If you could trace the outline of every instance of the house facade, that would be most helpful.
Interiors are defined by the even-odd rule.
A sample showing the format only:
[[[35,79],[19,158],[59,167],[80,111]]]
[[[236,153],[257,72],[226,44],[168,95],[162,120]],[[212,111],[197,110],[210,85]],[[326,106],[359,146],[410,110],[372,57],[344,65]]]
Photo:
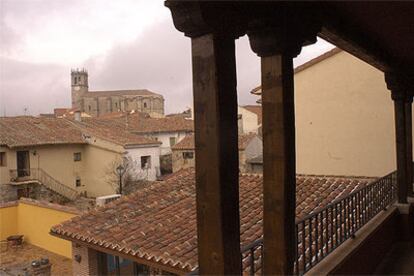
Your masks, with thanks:
[[[298,173],[313,174],[381,176],[395,168],[395,150],[394,111],[390,93],[385,84],[383,73],[377,69],[342,50],[336,48],[296,68],[294,76],[295,94],[296,142],[296,163]],[[254,94],[261,95],[261,90],[259,86],[251,92]]]
[[[1,175],[0,182],[2,201],[13,200],[22,196],[28,196],[33,185],[40,184],[53,191],[72,200],[82,194],[92,197],[107,195],[116,193],[118,186],[118,178],[114,172],[117,165],[123,163],[125,159],[131,160],[137,178],[151,181],[156,179],[159,166],[159,142],[145,137],[123,132],[119,129],[90,124],[55,118],[17,117],[0,118],[1,134],[1,143],[0,150],[1,162],[0,171]]]
[[[194,135],[186,135],[186,137],[178,143],[172,147],[172,162],[173,172],[176,172],[182,169],[191,168],[195,168],[195,150]],[[247,160],[258,156],[262,154],[262,141],[260,137],[255,133],[251,133],[247,134],[240,134],[238,139],[239,157],[239,166],[240,172],[248,172],[248,167]]]

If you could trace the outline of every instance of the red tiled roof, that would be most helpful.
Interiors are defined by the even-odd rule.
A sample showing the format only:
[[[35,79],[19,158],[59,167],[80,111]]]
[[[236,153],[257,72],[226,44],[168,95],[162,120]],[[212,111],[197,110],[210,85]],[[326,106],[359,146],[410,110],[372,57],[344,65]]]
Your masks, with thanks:
[[[0,117],[0,145],[4,145],[10,147],[29,146],[55,144],[83,144],[85,143],[82,137],[82,133],[68,122],[63,119],[44,117],[19,116],[17,117]]]
[[[98,209],[55,226],[51,230],[52,234],[71,240],[84,242],[108,249],[130,255],[132,259],[142,259],[185,271],[190,271],[197,267],[197,240],[195,194],[195,171],[190,168],[178,172],[168,177],[164,181],[155,183]],[[313,176],[297,176],[297,205],[296,214],[299,219],[326,205],[334,199],[345,195],[366,184],[371,180],[366,178],[356,178]],[[263,198],[262,189],[263,176],[256,174],[241,174],[240,179],[240,194],[241,246],[248,244],[262,237],[262,202]]]
[[[111,120],[100,120],[93,118],[82,118],[82,121],[71,120],[71,123],[75,126],[82,130],[83,133],[98,137],[116,144],[124,146],[141,145],[151,145],[149,144],[158,145],[162,143],[151,138],[131,133],[127,130],[122,125],[118,124]]]
[[[262,122],[262,107],[259,105],[245,105],[247,106],[242,106],[246,109],[251,112],[255,113],[258,117],[258,124],[260,125]]]
[[[173,150],[193,150],[195,149],[195,145],[194,134],[190,134],[188,135],[187,135],[179,142],[172,147]],[[252,139],[258,135],[254,133],[249,133],[247,134],[243,134],[238,136],[238,146],[239,150],[244,150]]]
[[[194,124],[193,120],[188,119],[181,117],[176,116],[172,117],[158,118],[150,118],[147,114],[138,112],[131,114],[126,114],[126,113],[113,116],[114,117],[99,117],[96,119],[109,119],[122,125],[126,125],[128,130],[131,132],[139,134],[155,133],[170,132],[185,131],[183,132],[194,132]]]
[[[70,108],[54,108],[54,115],[57,117],[61,117],[69,111],[70,111]]]

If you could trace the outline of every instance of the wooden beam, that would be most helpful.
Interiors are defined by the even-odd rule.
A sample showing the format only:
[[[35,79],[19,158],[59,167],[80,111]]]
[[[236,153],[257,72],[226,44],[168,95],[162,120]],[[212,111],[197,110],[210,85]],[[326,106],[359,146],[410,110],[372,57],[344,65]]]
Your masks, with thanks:
[[[195,125],[196,169],[197,228],[198,232],[198,251],[199,273],[204,274],[241,274],[240,236],[238,172],[238,145],[236,73],[235,50],[234,38],[225,37],[214,34],[208,34],[192,39],[193,84]]]
[[[263,172],[264,184],[263,190],[264,196],[264,275],[286,275],[293,274],[293,269],[295,238],[295,204],[296,200],[295,157],[295,127],[293,73],[293,61],[291,55],[276,54],[276,55],[261,58],[262,82],[263,134],[263,160],[264,168]]]
[[[408,189],[407,194],[412,197],[414,195],[413,186],[413,144],[412,127],[413,123],[412,116],[412,102],[406,102],[405,105],[405,109],[406,131],[407,157],[406,156],[407,167]]]

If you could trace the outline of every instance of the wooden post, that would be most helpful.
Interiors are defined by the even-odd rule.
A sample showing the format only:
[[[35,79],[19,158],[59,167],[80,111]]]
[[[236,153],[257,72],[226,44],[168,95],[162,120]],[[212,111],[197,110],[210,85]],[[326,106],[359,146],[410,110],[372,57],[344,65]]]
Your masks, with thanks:
[[[214,34],[207,34],[192,39],[193,83],[195,126],[196,170],[197,227],[198,231],[198,258],[200,274],[213,274],[217,275],[230,274],[241,274],[240,235],[238,172],[238,145],[236,73],[235,50],[234,38],[227,37]]]
[[[397,172],[398,194],[398,203],[407,203],[408,189],[408,182],[407,157],[407,144],[406,121],[405,104],[402,99],[394,99],[395,126],[396,136],[396,143],[397,165]]]
[[[394,102],[395,125],[396,137],[397,172],[398,194],[398,202],[404,204],[408,203],[407,197],[412,194],[412,174],[413,176],[412,157],[412,107],[414,84],[414,77],[400,72],[394,71],[396,72],[385,72],[385,78],[388,89],[391,90],[391,95]]]
[[[405,108],[406,128],[407,158],[406,157],[407,163],[407,169],[409,185],[408,186],[408,192],[407,192],[409,197],[413,197],[414,195],[413,184],[414,179],[413,178],[413,145],[412,126],[413,122],[412,117],[412,101],[411,103],[410,101],[405,103]]]
[[[271,275],[278,274],[280,275],[293,274],[295,227],[296,182],[295,177],[295,127],[294,106],[293,63],[292,57],[284,55],[274,55],[261,58],[262,80],[263,138],[263,152],[264,168],[263,172],[264,184],[263,192],[264,196],[264,275]]]
[[[262,91],[263,173],[263,199],[264,203],[263,216],[264,258],[263,271],[265,275],[289,275],[293,274],[295,254],[297,245],[295,240],[296,180],[294,92],[293,58],[299,54],[303,45],[316,42],[316,35],[320,26],[307,14],[311,14],[310,9],[304,10],[289,7],[278,9],[278,13],[271,18],[264,18],[249,22],[248,31],[251,49],[261,57]]]

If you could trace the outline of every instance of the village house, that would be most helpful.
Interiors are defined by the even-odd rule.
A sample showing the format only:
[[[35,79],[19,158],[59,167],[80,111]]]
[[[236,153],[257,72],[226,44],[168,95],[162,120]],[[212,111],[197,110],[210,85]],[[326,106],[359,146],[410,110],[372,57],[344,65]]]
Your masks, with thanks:
[[[114,194],[119,188],[118,178],[115,174],[117,165],[125,164],[125,159],[133,164],[136,176],[140,179],[155,181],[159,168],[159,142],[147,137],[132,134],[110,123],[106,124],[92,120],[84,121],[70,120],[57,118],[33,117],[6,117],[0,118],[0,132],[1,180],[0,184],[2,201],[12,200],[22,196],[29,196],[31,187],[35,184],[41,184],[47,188],[71,200],[82,194],[92,197]]]
[[[384,84],[382,72],[339,48],[335,48],[313,59],[296,68],[294,72],[295,79],[296,125],[297,169],[298,173],[314,174],[357,175],[380,176],[395,168],[395,158],[393,105],[389,92]],[[252,90],[252,94],[261,96],[261,90],[260,86]],[[259,171],[260,160],[251,160]],[[363,97],[359,94],[363,91]]]
[[[79,216],[55,226],[49,231],[52,235],[72,242],[73,275],[146,275],[173,274],[184,275],[198,268],[195,197],[195,174],[193,168],[187,168],[173,174],[162,181],[131,194],[89,213]],[[298,200],[296,211],[296,219],[301,220],[314,211],[326,206],[330,202],[335,201],[372,182],[372,178],[356,178],[298,175],[296,179]],[[253,174],[241,174],[239,179],[240,187],[240,222],[241,226],[240,235],[242,248],[262,237],[262,216],[263,204],[262,189],[263,179],[261,175]]]
[[[239,134],[244,134],[253,132],[259,134],[261,123],[262,116],[261,115],[261,106],[259,105],[248,105],[244,106],[238,106],[238,126]]]
[[[173,172],[176,172],[182,169],[193,167],[195,167],[195,148],[194,135],[188,135],[178,143],[172,147],[172,162]],[[246,161],[250,159],[258,156],[262,154],[262,141],[260,137],[255,133],[249,133],[247,134],[240,134],[238,137],[239,159],[239,166],[240,172],[246,172],[248,169]]]

